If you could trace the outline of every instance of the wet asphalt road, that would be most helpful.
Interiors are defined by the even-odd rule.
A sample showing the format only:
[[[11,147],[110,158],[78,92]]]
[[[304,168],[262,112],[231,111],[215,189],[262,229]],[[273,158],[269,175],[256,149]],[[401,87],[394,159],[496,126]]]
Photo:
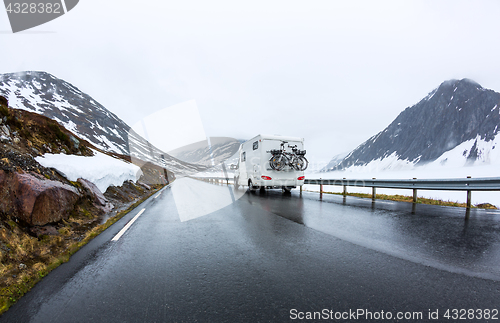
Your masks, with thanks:
[[[56,269],[0,318],[1,322],[296,322],[308,312],[321,312],[324,318],[346,317],[342,321],[433,322],[499,322],[491,317],[500,306],[500,213],[496,211],[472,211],[469,221],[464,221],[464,209],[418,205],[412,210],[411,204],[386,202],[327,195],[320,201],[317,193],[283,195],[278,191],[255,193],[183,179],[151,198],[92,241],[73,256],[70,261]],[[111,241],[126,224],[142,210],[146,209],[117,241]],[[475,319],[459,320],[460,310],[474,310]],[[413,320],[395,319],[399,312],[410,317],[423,318]],[[368,320],[370,311],[373,318],[391,315],[391,320]],[[486,320],[479,310],[491,310],[490,320]],[[438,312],[438,320],[428,320],[429,312]],[[450,320],[443,317],[447,309],[452,310]],[[457,319],[453,320],[453,309],[459,310]]]

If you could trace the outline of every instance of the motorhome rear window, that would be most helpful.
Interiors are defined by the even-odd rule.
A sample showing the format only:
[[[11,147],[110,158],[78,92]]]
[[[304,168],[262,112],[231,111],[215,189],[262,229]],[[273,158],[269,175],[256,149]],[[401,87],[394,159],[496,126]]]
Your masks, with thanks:
[[[259,149],[258,148],[258,141],[255,141],[253,144],[253,150]]]
[[[243,152],[241,157],[241,161],[243,162],[246,161],[246,152]]]

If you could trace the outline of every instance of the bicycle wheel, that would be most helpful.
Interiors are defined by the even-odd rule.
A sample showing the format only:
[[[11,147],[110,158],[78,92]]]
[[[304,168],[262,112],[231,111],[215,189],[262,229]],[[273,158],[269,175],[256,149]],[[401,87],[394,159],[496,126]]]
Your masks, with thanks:
[[[280,155],[273,155],[269,161],[272,169],[275,170],[279,171],[283,169],[288,163],[287,157],[282,154],[278,154]]]
[[[300,171],[304,171],[308,166],[308,162],[306,158],[302,156],[297,156],[293,159],[292,163],[292,166],[295,170]]]
[[[271,169],[276,170],[276,164],[275,157],[277,156],[273,155],[269,160],[269,164],[271,168]]]
[[[309,161],[308,163],[308,160],[303,156],[299,156],[299,158],[301,161],[300,165],[301,165],[300,169],[301,171],[305,171],[307,169]]]

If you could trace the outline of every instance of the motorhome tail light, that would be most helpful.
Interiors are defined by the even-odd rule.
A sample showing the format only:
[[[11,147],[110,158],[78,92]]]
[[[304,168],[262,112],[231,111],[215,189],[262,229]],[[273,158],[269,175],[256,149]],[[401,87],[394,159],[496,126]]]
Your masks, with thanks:
[[[260,177],[264,180],[272,180],[272,178],[268,176],[262,176]]]
[[[296,179],[300,180],[304,180],[305,178],[305,176],[301,176]]]

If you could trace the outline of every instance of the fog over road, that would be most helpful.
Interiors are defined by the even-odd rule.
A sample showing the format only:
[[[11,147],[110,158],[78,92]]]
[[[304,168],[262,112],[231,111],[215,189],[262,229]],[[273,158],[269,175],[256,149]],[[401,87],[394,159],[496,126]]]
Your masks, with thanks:
[[[464,221],[465,211],[460,208],[440,207],[399,203],[326,195],[321,200],[318,193],[293,191],[289,196],[276,191],[250,193],[242,189],[234,191],[232,186],[216,186],[186,178],[178,180],[144,203],[77,252],[69,261],[52,272],[0,318],[0,322],[294,322],[314,312],[332,316],[364,312],[358,319],[362,321],[382,315],[394,322],[398,313],[429,322],[429,312],[436,313],[442,322],[447,309],[481,310],[499,309],[500,287],[500,211],[472,210],[469,221]],[[112,240],[133,217],[135,221],[118,239]]]

